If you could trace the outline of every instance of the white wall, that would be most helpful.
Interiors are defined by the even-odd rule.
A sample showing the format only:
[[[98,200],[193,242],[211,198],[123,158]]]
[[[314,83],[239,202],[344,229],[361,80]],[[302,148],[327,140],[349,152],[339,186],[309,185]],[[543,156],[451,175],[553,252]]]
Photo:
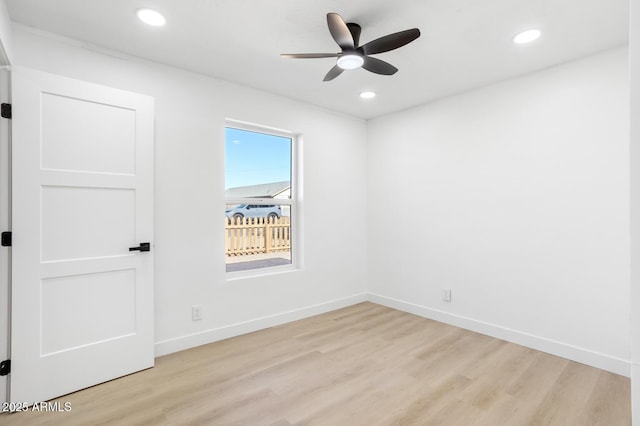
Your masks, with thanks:
[[[630,15],[630,66],[631,88],[631,204],[631,303],[632,376],[632,399],[633,425],[640,425],[640,0],[631,0]]]
[[[16,64],[153,96],[156,107],[155,182],[155,270],[156,352],[162,354],[364,300],[366,286],[365,267],[366,253],[361,245],[366,239],[365,221],[345,221],[342,206],[365,205],[365,157],[366,125],[364,121],[347,117],[269,94],[168,67],[94,51],[17,27],[14,35]],[[303,133],[303,157],[304,269],[290,273],[231,281],[225,279],[223,227],[224,191],[224,118],[234,119]],[[203,305],[203,321],[191,322],[191,305]],[[335,244],[346,236],[353,244]]]
[[[373,300],[628,375],[629,371],[629,167],[627,50],[622,48],[371,121],[368,127],[369,282]],[[452,303],[441,302],[441,288],[452,288]]]

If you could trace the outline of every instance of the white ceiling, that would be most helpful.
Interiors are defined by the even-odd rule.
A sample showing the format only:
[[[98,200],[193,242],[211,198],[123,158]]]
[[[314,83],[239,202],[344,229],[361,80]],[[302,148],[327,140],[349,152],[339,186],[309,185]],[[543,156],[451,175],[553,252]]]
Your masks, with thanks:
[[[321,0],[6,0],[11,17],[16,22],[99,46],[285,96],[362,118],[372,118],[476,87],[544,68],[627,43],[628,31],[628,0],[417,0]],[[421,30],[422,36],[405,47],[375,56],[395,65],[400,71],[392,76],[375,75],[362,69],[345,72],[332,82],[322,82],[324,75],[335,63],[335,59],[284,59],[279,53],[339,52],[325,24],[327,12],[337,12],[348,22],[358,22],[362,27],[361,44],[387,34],[415,27]],[[138,21],[134,12],[141,7],[151,7],[167,16],[168,24],[160,29],[148,27]],[[542,38],[530,45],[518,46],[511,42],[512,37],[521,30],[535,27],[543,31]],[[362,90],[373,90],[379,94],[374,100],[361,100],[358,95]]]

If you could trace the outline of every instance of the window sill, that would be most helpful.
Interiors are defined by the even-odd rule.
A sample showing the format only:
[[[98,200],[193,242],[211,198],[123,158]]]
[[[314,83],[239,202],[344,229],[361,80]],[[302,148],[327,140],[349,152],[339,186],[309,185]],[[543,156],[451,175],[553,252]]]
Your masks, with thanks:
[[[302,269],[294,265],[287,265],[285,266],[280,266],[233,272],[226,272],[226,281],[228,282],[241,280],[248,279],[266,277],[285,274],[299,271]]]

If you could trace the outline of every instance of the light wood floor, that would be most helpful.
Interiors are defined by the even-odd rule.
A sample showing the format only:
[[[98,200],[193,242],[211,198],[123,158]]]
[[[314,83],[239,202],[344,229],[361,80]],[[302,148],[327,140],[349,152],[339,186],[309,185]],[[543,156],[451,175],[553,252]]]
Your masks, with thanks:
[[[613,426],[630,425],[630,382],[626,378],[564,359],[370,303],[363,303],[348,308],[159,358],[154,368],[60,398],[59,402],[70,402],[73,410],[67,413],[18,413],[0,416],[0,425],[134,425],[138,424],[159,425],[396,425],[600,425]]]

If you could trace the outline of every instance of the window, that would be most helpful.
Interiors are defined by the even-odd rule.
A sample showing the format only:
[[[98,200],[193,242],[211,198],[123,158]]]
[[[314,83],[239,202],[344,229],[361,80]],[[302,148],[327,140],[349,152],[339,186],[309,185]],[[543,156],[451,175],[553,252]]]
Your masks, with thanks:
[[[294,153],[296,137],[288,132],[274,130],[228,121],[225,130],[225,253],[226,272],[237,272],[267,268],[278,269],[290,267],[294,264],[294,219],[296,214]]]

